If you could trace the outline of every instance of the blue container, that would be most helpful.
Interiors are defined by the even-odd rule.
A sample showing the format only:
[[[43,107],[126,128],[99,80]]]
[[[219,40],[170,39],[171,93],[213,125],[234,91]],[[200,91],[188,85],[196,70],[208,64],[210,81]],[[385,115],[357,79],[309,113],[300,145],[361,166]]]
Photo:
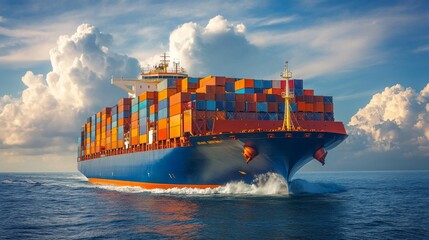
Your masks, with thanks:
[[[215,111],[216,109],[216,101],[214,100],[206,100],[206,110],[209,111]]]
[[[298,89],[302,90],[303,88],[303,80],[301,79],[295,79],[294,82],[294,88],[297,89]]]
[[[139,121],[139,126],[146,125],[147,123],[146,124],[147,120],[147,117],[143,117],[145,118],[140,118]]]
[[[225,96],[226,101],[235,101],[235,93],[226,93]]]
[[[234,92],[235,90],[235,83],[233,82],[226,82],[225,85],[225,91],[228,92]]]
[[[324,113],[324,120],[327,121],[334,121],[334,117],[333,113]]]
[[[130,111],[123,111],[125,112],[120,112],[118,116],[118,119],[129,118],[131,115]]]
[[[144,126],[140,126],[139,131],[139,133],[140,135],[148,133],[147,132],[147,128],[145,124]]]
[[[305,112],[305,120],[316,120],[314,118],[314,114],[311,112]]]
[[[263,88],[266,89],[272,88],[272,81],[270,80],[264,80],[263,83]]]
[[[138,95],[137,97],[132,99],[131,104],[132,102],[132,106],[138,105],[139,103]]]
[[[149,116],[149,109],[145,108],[146,109],[141,109],[139,112],[139,119],[140,119],[144,118],[143,119]]]
[[[164,109],[168,108],[169,104],[169,98],[167,98],[158,102],[158,109],[161,110],[159,109]]]
[[[275,94],[266,94],[266,101],[269,102],[277,102],[277,95]]]
[[[237,94],[256,93],[254,91],[254,88],[245,88],[237,90],[234,92]]]
[[[226,101],[225,104],[225,110],[228,112],[234,112],[235,110],[235,101]]]
[[[116,139],[121,140],[123,139],[123,134],[121,133],[120,135],[118,132],[118,138]]]
[[[168,118],[169,116],[169,109],[167,108],[165,108],[158,111],[158,118],[161,119]]]
[[[285,103],[283,102],[279,103],[278,104],[278,112],[280,113],[284,113],[285,105]]]
[[[304,94],[304,93],[303,89],[299,89],[295,88],[294,91],[295,96],[303,96]]]
[[[262,113],[262,112],[265,113],[267,112],[267,102],[257,102],[257,112]]]
[[[192,101],[196,100],[196,93],[191,93],[191,101]]]
[[[284,113],[279,113],[277,114],[278,120],[284,120]]]
[[[117,126],[117,121],[112,121],[112,128],[118,127]]]
[[[324,96],[324,103],[333,103],[333,97],[331,96]]]
[[[268,113],[268,114],[269,119],[267,120],[278,120],[278,113]]]
[[[195,101],[196,105],[195,103],[196,107],[196,110],[200,110],[202,111],[206,110],[206,101],[204,100],[197,100]]]
[[[223,101],[216,101],[216,110],[223,111],[225,110],[225,102]]]
[[[297,112],[297,104],[295,103],[290,103],[291,112]]]
[[[231,112],[227,111],[226,114],[226,120],[234,120],[235,118],[235,112],[233,111]]]
[[[118,117],[118,115],[116,114],[112,114],[111,116],[112,122],[115,121],[117,121]]]
[[[96,122],[97,124],[101,122],[101,118],[96,118]]]
[[[135,113],[139,111],[139,105],[137,104],[138,105],[133,105],[131,108],[131,113]]]
[[[263,93],[264,91],[264,89],[260,88],[255,88],[254,91],[254,93]]]
[[[118,128],[118,136],[123,134],[123,126],[118,126],[117,130]]]
[[[323,120],[324,116],[324,113],[313,113],[313,120],[319,121]]]
[[[158,116],[157,118],[158,114],[156,113],[152,114],[150,114],[150,122],[154,122],[158,120]]]
[[[188,77],[188,81],[191,83],[198,83],[199,79],[197,78],[192,78]]]
[[[262,89],[263,87],[263,80],[254,80],[254,88],[257,88]]]
[[[116,105],[112,107],[111,110],[111,115],[117,114],[118,109],[117,105]]]
[[[258,120],[269,120],[269,116],[268,113],[258,113],[257,116]]]
[[[108,130],[106,131],[111,130],[111,124],[107,124],[109,125],[106,125],[106,130]]]

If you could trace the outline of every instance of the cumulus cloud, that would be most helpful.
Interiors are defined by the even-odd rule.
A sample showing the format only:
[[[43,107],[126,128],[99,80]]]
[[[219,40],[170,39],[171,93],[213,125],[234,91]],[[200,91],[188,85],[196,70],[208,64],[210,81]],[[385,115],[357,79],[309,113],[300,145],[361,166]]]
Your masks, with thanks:
[[[15,149],[24,153],[29,151],[38,154],[48,153],[58,150],[58,146],[67,151],[75,147],[75,142],[80,130],[80,125],[86,121],[87,116],[101,110],[102,107],[113,105],[120,96],[124,95],[121,91],[110,85],[111,76],[137,77],[140,69],[139,65],[137,60],[124,55],[116,54],[109,49],[113,40],[111,36],[100,32],[96,27],[86,24],[81,24],[73,35],[59,37],[56,47],[49,52],[52,70],[45,76],[28,71],[21,79],[25,86],[21,96],[15,98],[6,95],[0,98],[0,124],[5,131],[0,131],[0,148]]]
[[[398,84],[391,87],[386,87],[382,92],[375,94],[367,105],[361,109],[353,116],[348,124],[350,137],[347,141],[349,145],[352,145],[360,149],[365,149],[369,152],[394,152],[403,157],[411,156],[420,157],[429,157],[429,84],[421,91],[417,92],[411,88],[405,88]]]
[[[264,64],[268,65],[271,61],[264,52],[254,45],[250,43],[246,37],[246,26],[242,23],[233,24],[222,16],[218,15],[209,20],[205,27],[194,22],[190,22],[180,25],[170,34],[169,41],[169,52],[171,59],[178,59],[185,68],[191,75],[198,76],[210,75],[245,76],[257,76],[262,77],[269,72],[268,68],[264,68]],[[153,64],[159,62],[159,55],[145,61],[146,63]],[[256,70],[255,66],[259,66]],[[260,61],[264,59],[267,61]]]

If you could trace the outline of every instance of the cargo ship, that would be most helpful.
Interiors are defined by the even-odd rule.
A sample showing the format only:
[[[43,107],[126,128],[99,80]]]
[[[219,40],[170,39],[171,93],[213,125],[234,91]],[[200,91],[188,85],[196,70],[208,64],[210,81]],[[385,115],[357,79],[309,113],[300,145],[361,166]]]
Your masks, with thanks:
[[[270,172],[279,174],[289,181],[300,168],[314,159],[324,164],[328,151],[342,142],[347,136],[343,123],[334,120],[333,100],[332,96],[315,95],[314,90],[304,88],[303,80],[293,78],[288,68],[287,62],[279,80],[262,80],[246,78],[230,78],[222,76],[209,76],[201,78],[189,77],[176,62],[170,70],[168,58],[164,55],[159,65],[141,73],[141,79],[112,79],[112,83],[127,92],[129,97],[120,99],[115,106],[106,107],[88,118],[82,126],[78,144],[77,168],[91,183],[127,186],[137,186],[147,189],[162,188],[214,188],[236,180],[251,183],[256,175]]]

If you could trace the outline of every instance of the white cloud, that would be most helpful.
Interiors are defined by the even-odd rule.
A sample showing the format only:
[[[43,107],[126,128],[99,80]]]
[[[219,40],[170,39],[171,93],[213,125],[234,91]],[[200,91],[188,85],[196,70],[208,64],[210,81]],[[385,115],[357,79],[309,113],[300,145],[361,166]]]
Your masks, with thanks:
[[[0,131],[0,148],[13,150],[20,155],[31,151],[34,155],[47,153],[52,154],[62,151],[69,152],[76,146],[75,142],[81,126],[89,115],[99,111],[104,107],[113,105],[121,95],[126,96],[121,91],[110,85],[110,78],[114,76],[137,77],[140,68],[137,60],[123,55],[116,54],[109,49],[112,42],[112,37],[99,31],[93,26],[86,24],[81,24],[72,36],[60,36],[55,47],[49,53],[53,70],[47,74],[45,78],[42,74],[37,75],[29,71],[21,78],[25,86],[21,96],[16,99],[6,95],[0,98],[0,124],[5,131]],[[0,159],[4,159],[6,153],[0,153]]]
[[[218,15],[209,20],[205,27],[193,22],[189,22],[181,25],[170,34],[169,43],[169,52],[172,59],[179,59],[181,63],[190,74],[194,76],[215,75],[237,76],[236,77],[244,76],[263,77],[273,68],[264,68],[264,65],[269,65],[273,60],[267,58],[267,53],[265,53],[249,42],[246,37],[246,27],[243,23],[233,24],[222,16]],[[159,62],[159,53],[155,56],[145,60],[146,64],[152,65]]]
[[[429,144],[429,84],[419,93],[410,88],[405,88],[398,84],[391,87],[386,87],[382,92],[375,94],[367,105],[361,109],[353,116],[348,124],[350,137],[347,141],[349,146],[353,146],[361,151],[360,154],[375,152],[397,152],[397,157],[420,157],[429,156],[428,151],[421,151],[428,148]]]

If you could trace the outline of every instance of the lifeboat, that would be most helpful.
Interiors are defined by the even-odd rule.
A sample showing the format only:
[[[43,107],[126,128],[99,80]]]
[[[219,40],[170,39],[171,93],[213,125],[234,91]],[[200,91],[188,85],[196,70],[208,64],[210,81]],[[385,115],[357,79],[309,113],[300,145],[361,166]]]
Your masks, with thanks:
[[[313,157],[322,164],[322,167],[325,163],[325,159],[327,155],[328,152],[322,147],[318,149],[313,153]]]

